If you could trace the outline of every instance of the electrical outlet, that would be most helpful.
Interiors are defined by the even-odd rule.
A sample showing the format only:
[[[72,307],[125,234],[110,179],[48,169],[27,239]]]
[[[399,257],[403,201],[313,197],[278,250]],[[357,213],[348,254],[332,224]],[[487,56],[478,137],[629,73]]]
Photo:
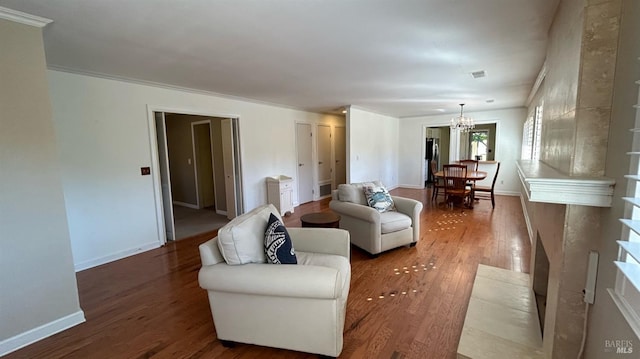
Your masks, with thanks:
[[[141,175],[150,175],[150,167],[141,167]]]

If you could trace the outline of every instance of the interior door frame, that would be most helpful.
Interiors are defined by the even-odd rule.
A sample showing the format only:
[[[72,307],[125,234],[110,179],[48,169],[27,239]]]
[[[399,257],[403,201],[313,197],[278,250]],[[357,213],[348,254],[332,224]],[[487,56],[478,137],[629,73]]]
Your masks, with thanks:
[[[430,123],[422,123],[421,139],[420,167],[420,176],[424,176],[426,168],[424,159],[426,155],[426,137],[428,128],[443,127],[450,127],[450,121],[446,119],[441,119]],[[449,163],[460,160],[460,131],[457,129],[450,129]],[[474,123],[478,125],[491,124],[495,124],[495,138],[494,159],[498,157],[496,153],[500,137],[500,119],[489,119],[487,120],[477,121]],[[420,185],[418,188],[425,188],[425,180],[419,180]]]
[[[167,241],[165,233],[164,208],[162,194],[158,148],[155,117],[154,113],[159,112],[201,116],[208,117],[229,118],[236,122],[239,131],[240,118],[238,115],[217,113],[204,112],[197,110],[167,107],[160,105],[151,105],[147,104],[147,112],[151,166],[151,174],[153,185],[153,189],[156,212],[157,236],[160,245],[165,245]],[[244,176],[242,176],[242,169],[239,167],[238,172],[239,178],[236,179],[240,185],[235,196],[241,205],[241,211],[245,207],[244,198],[242,191],[244,187]],[[240,135],[237,133],[237,139],[234,151],[235,160],[241,167],[242,161],[242,157],[241,144],[239,140]]]
[[[157,176],[159,195],[156,199],[156,205],[158,197],[161,205],[158,224],[159,236],[159,241],[161,245],[165,244],[168,240],[175,241],[175,217],[172,205],[166,209],[164,206],[165,199],[162,187],[162,167],[159,163],[163,162],[167,170],[166,177],[168,190],[166,194],[168,198],[167,202],[173,203],[171,188],[170,169],[169,165],[166,117],[164,112],[154,112],[152,114],[154,122],[150,124],[151,135],[150,139],[152,147],[155,145],[155,160],[152,153],[152,163],[157,163],[156,169],[152,172]],[[160,146],[158,143],[158,127],[162,127],[162,134],[164,157],[160,159]],[[166,222],[167,216],[170,216],[172,223],[168,232]],[[159,125],[156,120],[156,113],[162,122]]]

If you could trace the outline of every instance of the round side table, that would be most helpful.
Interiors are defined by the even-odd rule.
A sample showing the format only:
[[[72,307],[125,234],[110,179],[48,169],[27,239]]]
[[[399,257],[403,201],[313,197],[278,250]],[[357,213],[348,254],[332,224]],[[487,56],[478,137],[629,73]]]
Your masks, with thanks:
[[[303,215],[300,219],[303,227],[339,228],[339,222],[341,218],[340,216],[332,212],[319,212],[315,213],[311,213]]]

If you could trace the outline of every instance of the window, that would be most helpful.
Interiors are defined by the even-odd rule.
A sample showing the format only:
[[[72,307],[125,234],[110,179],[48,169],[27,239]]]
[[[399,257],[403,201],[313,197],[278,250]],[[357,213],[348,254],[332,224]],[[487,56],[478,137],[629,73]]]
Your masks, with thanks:
[[[542,109],[544,108],[540,105],[535,107],[534,128],[534,134],[532,154],[532,160],[536,160],[540,159],[541,137],[542,129]]]
[[[542,105],[540,105],[535,107],[534,114],[527,119],[524,124],[523,133],[522,148],[521,159],[526,160],[538,160],[540,157],[541,137],[542,129]]]
[[[640,106],[636,105],[636,121],[635,128],[631,130],[633,134],[633,143],[637,145],[627,154],[631,156],[629,175],[625,176],[629,182],[627,189],[627,197],[622,198],[625,202],[625,211],[624,216],[621,220],[622,224],[621,239],[617,241],[620,247],[618,258],[614,262],[617,267],[617,274],[615,288],[608,290],[616,304],[636,335],[640,338],[640,218],[640,150],[637,146],[640,142]]]
[[[470,148],[470,156],[469,158],[483,161],[487,161],[488,149],[489,130],[474,130],[469,132],[470,134],[469,140]]]

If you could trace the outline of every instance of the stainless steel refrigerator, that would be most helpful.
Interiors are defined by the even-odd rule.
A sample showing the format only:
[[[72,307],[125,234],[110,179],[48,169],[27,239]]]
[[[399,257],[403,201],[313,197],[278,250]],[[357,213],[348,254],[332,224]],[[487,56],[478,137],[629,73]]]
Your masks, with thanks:
[[[433,172],[432,174],[430,162],[435,159],[437,165],[437,169],[440,170],[439,147],[439,138],[426,138],[425,165],[426,169],[425,178],[425,183],[433,183],[435,177]]]

